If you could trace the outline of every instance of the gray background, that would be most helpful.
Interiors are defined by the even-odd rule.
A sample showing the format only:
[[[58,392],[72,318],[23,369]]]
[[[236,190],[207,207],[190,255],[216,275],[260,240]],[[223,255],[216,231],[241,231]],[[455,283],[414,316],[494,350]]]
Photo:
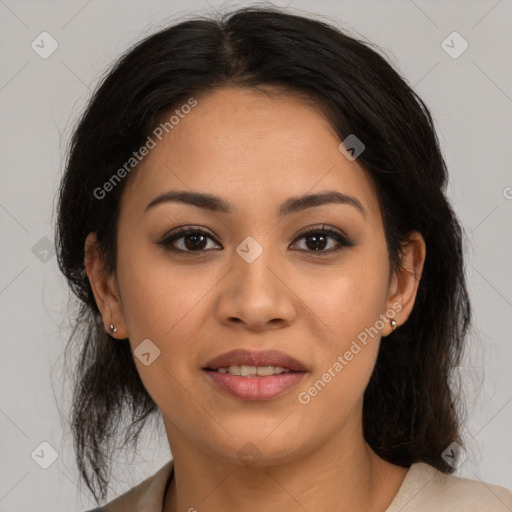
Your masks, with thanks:
[[[131,44],[182,15],[195,12],[206,14],[219,7],[237,6],[243,3],[164,1],[30,1],[0,0],[0,38],[1,42],[0,97],[1,182],[0,197],[1,255],[0,280],[1,342],[0,377],[0,511],[27,511],[84,510],[94,505],[87,491],[79,485],[68,424],[69,389],[62,386],[62,352],[68,335],[69,317],[66,307],[69,294],[44,237],[53,240],[53,201],[62,171],[66,145],[73,126],[92,90],[107,66]],[[466,434],[468,457],[458,470],[460,475],[512,488],[512,389],[510,376],[512,315],[511,229],[512,211],[511,135],[512,103],[512,0],[446,1],[407,0],[385,1],[295,1],[290,4],[295,11],[324,15],[354,35],[361,35],[386,49],[386,54],[432,109],[451,176],[449,194],[468,236],[468,280],[475,310],[475,325],[469,346],[470,355],[460,373],[467,391],[468,419]],[[113,470],[119,481],[113,483],[109,500],[160,468],[171,457],[162,426],[145,434],[138,454],[119,459]],[[467,50],[456,59],[448,55],[440,44],[455,30],[470,44]],[[45,30],[58,42],[58,49],[45,60],[30,45]],[[45,470],[31,456],[35,449],[41,462],[51,451],[42,442],[51,444],[59,458]],[[460,41],[447,39],[453,51],[461,50]],[[290,0],[274,3],[284,7]]]

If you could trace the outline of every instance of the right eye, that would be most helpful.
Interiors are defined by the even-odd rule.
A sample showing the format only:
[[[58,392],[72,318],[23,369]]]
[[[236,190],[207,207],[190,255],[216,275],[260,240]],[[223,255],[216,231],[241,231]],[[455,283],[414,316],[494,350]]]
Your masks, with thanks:
[[[200,229],[200,225],[196,227],[180,227],[176,230],[165,235],[165,237],[157,244],[164,246],[166,250],[172,251],[174,252],[189,253],[193,252],[198,253],[208,250],[204,247],[208,239],[213,240],[213,237],[206,232]],[[176,242],[180,242],[181,248],[176,246]]]

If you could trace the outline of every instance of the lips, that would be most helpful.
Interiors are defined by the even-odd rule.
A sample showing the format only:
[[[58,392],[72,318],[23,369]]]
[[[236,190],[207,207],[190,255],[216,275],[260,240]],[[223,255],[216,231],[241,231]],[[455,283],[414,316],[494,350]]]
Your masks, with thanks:
[[[238,349],[220,355],[209,361],[203,369],[204,374],[216,389],[232,397],[243,400],[267,400],[276,399],[288,393],[299,384],[309,371],[303,363],[285,353],[276,350],[258,352]],[[255,367],[274,367],[276,371],[282,372],[284,368],[287,373],[275,373],[267,376],[249,375],[244,371],[244,375],[235,375],[229,372],[219,372],[220,368],[247,370],[248,366],[254,373]]]
[[[224,367],[228,367],[233,365],[240,366],[271,366],[284,368],[294,372],[308,372],[306,366],[298,360],[283,352],[274,350],[257,352],[240,349],[236,349],[218,356],[208,362],[203,369],[214,371]]]

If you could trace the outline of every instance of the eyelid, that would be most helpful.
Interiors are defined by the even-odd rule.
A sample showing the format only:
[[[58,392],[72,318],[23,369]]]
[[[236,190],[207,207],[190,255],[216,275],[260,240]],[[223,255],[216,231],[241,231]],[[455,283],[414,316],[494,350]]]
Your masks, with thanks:
[[[338,235],[343,238],[348,240],[348,236],[340,229],[325,223],[316,225],[308,226],[299,231],[295,238],[296,239],[312,232],[322,232],[333,233]]]

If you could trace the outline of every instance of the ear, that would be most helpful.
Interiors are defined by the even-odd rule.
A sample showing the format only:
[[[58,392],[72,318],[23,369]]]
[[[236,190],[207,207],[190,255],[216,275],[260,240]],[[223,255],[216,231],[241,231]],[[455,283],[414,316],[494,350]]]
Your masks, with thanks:
[[[421,234],[417,231],[410,231],[402,242],[401,255],[401,265],[397,272],[393,274],[390,284],[387,307],[387,311],[395,311],[394,319],[397,323],[397,327],[404,324],[412,311],[423,270],[426,254],[426,244]],[[383,331],[383,336],[387,336],[392,332],[391,321],[393,318],[388,315],[388,321]]]
[[[123,339],[128,337],[116,278],[115,273],[107,272],[96,237],[96,233],[92,232],[87,237],[85,243],[85,268],[97,304],[102,316],[104,326],[108,334],[119,339]],[[110,331],[110,323],[118,330],[115,334]]]

